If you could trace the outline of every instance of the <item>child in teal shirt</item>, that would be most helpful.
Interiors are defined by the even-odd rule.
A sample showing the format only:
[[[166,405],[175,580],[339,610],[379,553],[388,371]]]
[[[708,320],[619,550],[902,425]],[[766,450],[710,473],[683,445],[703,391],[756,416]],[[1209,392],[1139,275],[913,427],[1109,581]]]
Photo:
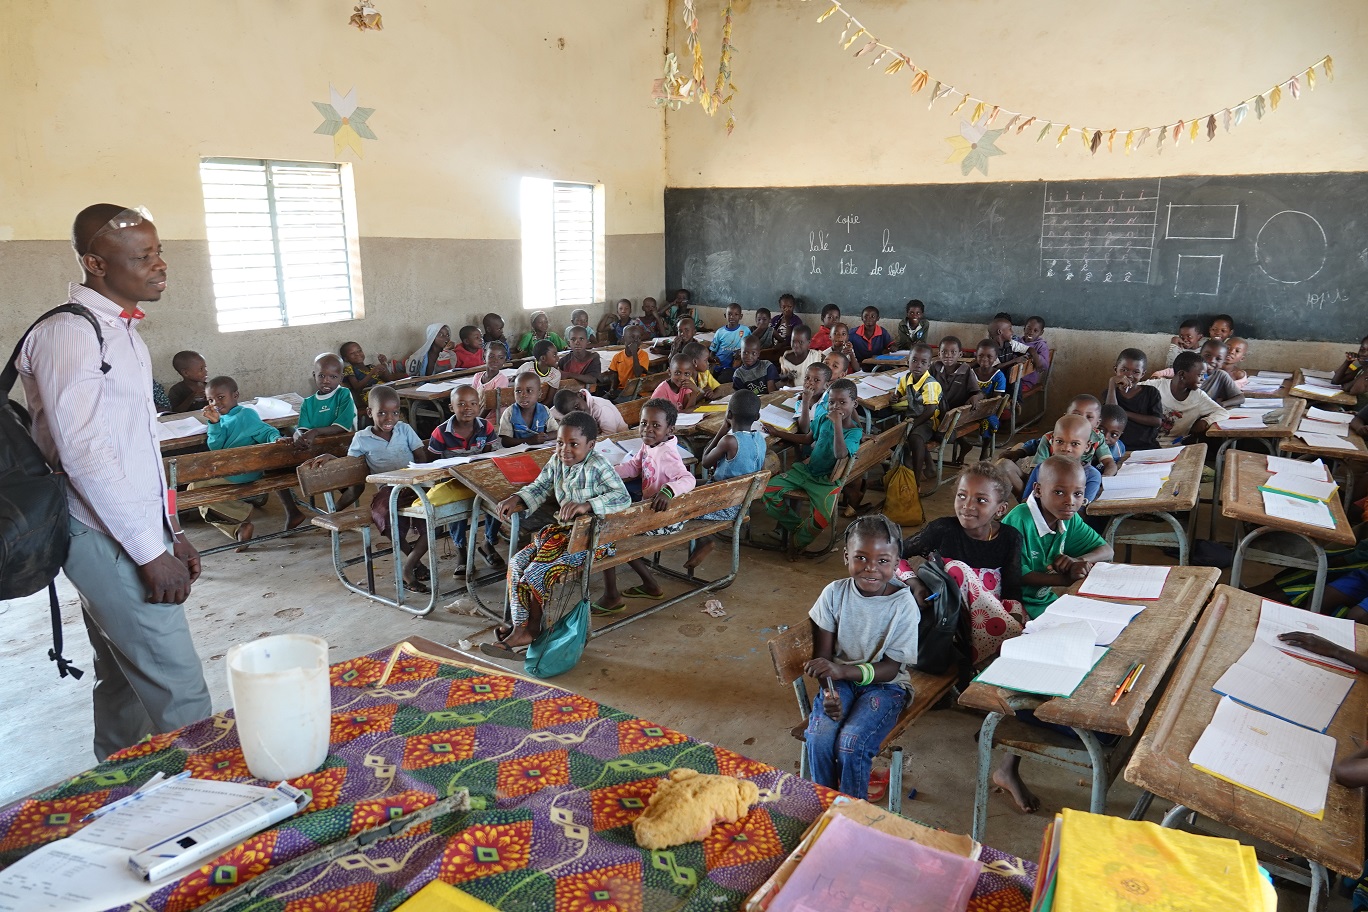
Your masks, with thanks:
[[[276,442],[280,437],[279,431],[263,421],[255,411],[239,404],[239,387],[230,376],[218,376],[209,381],[206,388],[208,402],[202,412],[207,423],[207,446],[211,451]],[[253,508],[264,504],[266,498],[262,495],[259,503],[243,500],[224,501],[198,508],[202,518],[236,541],[244,543],[254,536],[254,526],[250,519]],[[254,482],[263,476],[263,471],[253,471],[190,484],[189,488],[194,489],[227,484],[238,485]],[[236,550],[245,550],[245,543]]]

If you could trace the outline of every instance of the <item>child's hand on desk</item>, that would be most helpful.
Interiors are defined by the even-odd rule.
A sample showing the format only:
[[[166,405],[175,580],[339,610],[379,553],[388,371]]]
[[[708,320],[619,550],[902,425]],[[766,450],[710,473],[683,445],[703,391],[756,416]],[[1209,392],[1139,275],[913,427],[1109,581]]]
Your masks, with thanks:
[[[202,413],[206,421],[211,424],[217,424],[221,416],[219,411],[213,402],[209,402],[203,408]]]
[[[578,502],[570,502],[561,506],[557,512],[557,518],[559,522],[566,523],[571,522],[576,518],[591,512],[591,508],[588,503]]]
[[[670,505],[671,497],[663,489],[656,494],[652,500],[652,507],[654,511],[659,512],[664,510]]]
[[[1317,635],[1301,631],[1280,634],[1278,639],[1283,642],[1315,654],[1343,661],[1345,654],[1352,654],[1347,650]]]
[[[889,394],[889,403],[891,404],[903,401],[907,396],[906,391],[895,390]]]
[[[507,520],[514,513],[526,510],[526,503],[519,497],[515,495],[507,498],[498,504],[496,510],[499,517],[503,520]]]
[[[297,428],[293,435],[293,443],[295,448],[299,450],[305,450],[311,447],[317,435],[317,429],[310,429],[306,430]]]
[[[328,462],[338,458],[334,455],[325,453],[310,459],[304,462],[301,467],[309,469],[317,468]]]
[[[1075,581],[1085,578],[1092,568],[1092,562],[1072,558],[1066,555],[1059,555],[1051,565],[1053,571]]]

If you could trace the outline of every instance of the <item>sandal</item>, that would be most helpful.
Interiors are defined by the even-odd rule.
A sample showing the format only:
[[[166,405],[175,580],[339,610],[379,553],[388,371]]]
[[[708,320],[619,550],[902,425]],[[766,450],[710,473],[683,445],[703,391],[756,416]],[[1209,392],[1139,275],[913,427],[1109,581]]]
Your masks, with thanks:
[[[484,654],[491,657],[508,661],[519,661],[524,658],[523,653],[516,650],[501,643],[482,643],[479,650]]]
[[[642,586],[638,585],[623,591],[622,595],[626,598],[641,598],[658,601],[666,598],[666,593],[662,592],[655,594],[648,592]],[[621,610],[620,608],[614,610]]]
[[[411,581],[404,581],[404,588],[409,591],[421,594],[430,594],[431,590],[425,581],[416,578]]]
[[[501,569],[505,568],[506,564],[496,547],[491,543],[486,543],[477,546],[477,551],[486,563],[492,569]]]
[[[414,579],[420,582],[429,582],[431,578],[430,572],[426,565],[420,563],[414,568],[413,573]]]
[[[617,614],[624,610],[625,604],[609,608],[596,603],[591,603],[591,614],[597,616],[609,616]]]

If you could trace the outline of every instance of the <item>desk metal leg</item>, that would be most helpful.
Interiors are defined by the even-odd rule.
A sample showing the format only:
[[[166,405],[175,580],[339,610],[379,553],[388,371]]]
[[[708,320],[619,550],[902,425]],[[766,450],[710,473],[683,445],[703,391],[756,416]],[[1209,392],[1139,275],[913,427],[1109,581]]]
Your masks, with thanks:
[[[971,837],[982,844],[984,838],[988,806],[990,780],[992,768],[993,738],[998,725],[1004,717],[1003,713],[989,712],[981,725],[978,747],[978,773],[971,831]]]
[[[435,566],[430,573],[428,600],[426,606],[419,608],[410,607],[405,602],[405,590],[403,578],[403,565],[405,557],[401,544],[402,540],[399,528],[400,516],[398,502],[400,491],[405,488],[412,488],[423,507],[425,516],[425,532],[430,556],[436,554],[435,514],[422,486],[412,485],[393,485],[390,492],[389,503],[390,526],[396,593],[394,606],[414,615],[426,616],[434,609],[440,587],[439,573]]]
[[[1154,797],[1153,793],[1146,791],[1142,791],[1127,819],[1134,821],[1143,820],[1148,813],[1153,801]]]
[[[1085,745],[1091,761],[1092,771],[1092,782],[1090,812],[1099,815],[1106,814],[1106,798],[1109,784],[1108,763],[1104,750],[1093,731],[1073,727],[1073,731]]]
[[[1316,579],[1309,608],[1311,612],[1317,614],[1321,613],[1323,594],[1328,574],[1328,560],[1324,547],[1317,541],[1309,537],[1298,533],[1262,526],[1254,529],[1242,538],[1237,545],[1231,571],[1231,579],[1230,586],[1239,589],[1245,552],[1253,541],[1265,534],[1282,531],[1300,538],[1309,545],[1316,557]],[[1287,563],[1274,566],[1308,566],[1305,564]]]
[[[485,603],[478,593],[477,576],[474,572],[477,537],[481,532],[483,513],[483,501],[477,496],[472,503],[472,509],[466,544],[466,591],[480,612],[496,622],[506,621],[506,612],[497,611]],[[511,520],[511,544],[516,544],[519,525],[519,514],[514,513]],[[510,545],[509,559],[513,550]]]
[[[1235,438],[1225,438],[1216,452],[1214,468],[1215,473],[1209,522],[1208,539],[1214,541],[1216,521],[1219,510],[1219,501],[1223,475],[1224,455],[1227,450],[1235,444]]]
[[[1110,521],[1104,534],[1104,540],[1114,548],[1116,538],[1123,523],[1138,516],[1150,516],[1169,525],[1174,531],[1174,539],[1179,551],[1179,566],[1187,566],[1189,562],[1189,552],[1190,544],[1185,527],[1170,512],[1157,512],[1153,513],[1129,513],[1117,515]],[[1164,533],[1150,534],[1146,533],[1144,537],[1138,536],[1126,544],[1146,544],[1156,546],[1161,546],[1168,543],[1154,537]]]

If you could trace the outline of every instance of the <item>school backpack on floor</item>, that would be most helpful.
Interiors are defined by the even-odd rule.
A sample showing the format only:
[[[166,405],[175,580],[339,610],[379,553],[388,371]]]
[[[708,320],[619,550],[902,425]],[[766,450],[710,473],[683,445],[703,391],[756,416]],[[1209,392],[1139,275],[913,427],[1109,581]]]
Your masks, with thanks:
[[[24,597],[48,587],[54,644],[47,655],[57,664],[59,675],[80,678],[83,673],[64,658],[60,611],[54,580],[67,557],[69,541],[67,476],[51,467],[31,435],[31,419],[26,409],[8,397],[18,377],[17,360],[27,337],[38,324],[59,313],[77,314],[90,322],[103,353],[104,340],[96,319],[86,307],[71,301],[40,316],[21,338],[0,375],[0,484],[0,601]],[[101,370],[108,373],[109,365],[102,360]]]
[[[930,592],[921,605],[918,659],[914,667],[918,670],[932,674],[943,674],[958,665],[962,681],[971,673],[968,622],[959,586],[947,572],[940,557],[932,552],[917,569],[917,578]]]

